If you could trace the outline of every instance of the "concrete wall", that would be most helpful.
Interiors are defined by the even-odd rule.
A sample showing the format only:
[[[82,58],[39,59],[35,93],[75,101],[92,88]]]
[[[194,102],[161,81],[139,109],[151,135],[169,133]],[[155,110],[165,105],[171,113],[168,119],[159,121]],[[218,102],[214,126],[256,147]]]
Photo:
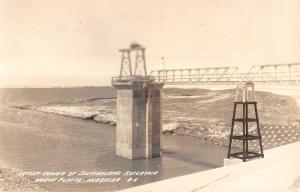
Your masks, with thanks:
[[[123,115],[126,114],[131,114],[132,112],[133,100],[133,92],[130,90],[122,89],[117,91],[117,119],[116,140],[116,154],[130,159],[132,158],[132,121],[133,118],[132,115]]]
[[[146,84],[142,81],[135,81],[131,82],[119,82],[113,85],[117,88],[117,119],[116,142],[116,155],[130,159],[150,158],[160,156],[160,138],[162,126],[161,125],[161,94],[162,84]]]
[[[148,111],[147,109],[148,115],[147,131],[148,135],[148,148],[147,153],[149,158],[152,157],[156,157],[160,156],[160,154],[161,142],[160,142],[162,131],[162,121],[161,100],[161,96],[162,92],[161,87],[153,85],[149,88],[148,107]]]
[[[299,179],[300,175],[300,153],[298,153],[300,146],[300,142],[296,142],[274,148],[265,151],[265,158],[252,160],[247,162],[244,162],[233,165],[181,176],[143,185],[123,190],[121,192],[154,192],[158,191],[171,192],[300,192],[300,183]]]

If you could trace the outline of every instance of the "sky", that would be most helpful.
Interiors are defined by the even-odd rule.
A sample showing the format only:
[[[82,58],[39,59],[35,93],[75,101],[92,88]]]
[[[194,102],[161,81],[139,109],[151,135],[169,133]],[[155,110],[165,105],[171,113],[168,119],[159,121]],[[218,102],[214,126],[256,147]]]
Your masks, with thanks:
[[[136,41],[146,47],[146,58],[148,71],[163,68],[161,57],[165,57],[166,68],[186,68],[228,66],[239,66],[242,70],[246,70],[252,65],[300,62],[300,0],[165,0],[63,0],[0,0],[0,87],[34,87],[69,86],[91,86],[110,85],[111,77],[119,74],[121,56],[117,49],[129,47],[130,43]]]

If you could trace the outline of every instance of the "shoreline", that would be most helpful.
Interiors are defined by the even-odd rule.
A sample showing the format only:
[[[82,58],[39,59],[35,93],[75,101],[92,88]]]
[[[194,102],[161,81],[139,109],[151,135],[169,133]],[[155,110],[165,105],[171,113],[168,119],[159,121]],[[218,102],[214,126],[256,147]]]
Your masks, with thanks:
[[[168,135],[183,135],[193,137],[212,144],[223,146],[228,146],[227,136],[229,132],[230,124],[228,123],[230,119],[232,104],[232,94],[235,90],[222,90],[214,91],[202,89],[189,89],[167,88],[163,97],[164,107],[163,134]],[[266,140],[265,145],[267,149],[296,141],[300,139],[300,132],[298,127],[300,122],[299,117],[293,113],[299,113],[299,109],[293,109],[298,111],[292,112],[287,116],[282,114],[293,107],[293,99],[297,99],[287,94],[281,95],[271,92],[265,91],[258,91],[260,102],[265,104],[265,107],[260,105],[260,110],[263,114],[263,120],[261,124],[263,131],[262,135],[267,135],[262,139]],[[62,104],[54,104],[52,103],[44,105],[34,105],[12,106],[12,107],[23,110],[30,110],[35,111],[89,121],[107,125],[116,126],[115,105],[115,99],[109,98],[94,98],[86,100],[80,100],[78,103],[74,102]],[[210,114],[204,113],[198,117],[188,116],[193,114],[191,110],[186,107],[190,105],[193,106],[196,104],[203,108]],[[222,113],[228,115],[225,117],[215,117],[212,106],[217,105],[222,111]],[[277,103],[276,108],[270,108],[270,104],[274,99],[278,99],[281,103]],[[296,138],[282,132],[287,131],[296,134]],[[174,117],[174,111],[179,110]],[[238,147],[240,146],[234,143],[233,146]],[[269,139],[269,133],[273,135]],[[276,117],[271,117],[277,113]],[[199,112],[204,111],[201,108]],[[280,138],[278,142],[276,138]]]
[[[18,176],[18,173],[19,171],[15,169],[9,168],[6,166],[4,164],[4,167],[1,161],[0,168],[0,191],[13,192],[19,191],[26,192],[48,192],[48,190],[40,185],[34,183],[33,181],[26,177],[22,177]]]
[[[17,175],[20,171],[20,170],[16,168],[12,168],[10,165],[5,162],[0,158],[0,191],[10,192],[14,192],[18,191],[23,192],[48,192],[49,190],[42,186],[34,183],[32,180],[27,177],[21,177]]]
[[[166,89],[166,97],[163,98],[166,118],[164,122],[164,139],[174,139],[173,137],[185,136],[209,144],[218,145],[222,147],[226,146],[228,141],[225,137],[220,139],[219,132],[226,136],[226,130],[229,129],[227,119],[230,119],[232,103],[231,98],[232,90],[227,90],[212,91],[197,89]],[[265,141],[264,147],[269,148],[277,148],[278,146],[285,145],[289,143],[293,143],[300,140],[299,129],[300,118],[295,122],[298,124],[289,123],[290,115],[295,116],[294,112],[284,111],[290,108],[294,108],[292,99],[296,99],[297,94],[292,96],[283,94],[283,96],[274,92],[270,93],[266,89],[262,92],[258,89],[260,102],[264,104],[267,109],[261,108],[260,110],[265,119],[269,119],[276,113],[275,120],[281,120],[275,123],[264,121],[266,124],[263,141]],[[109,126],[115,126],[115,121],[109,121],[114,118],[109,119],[105,118],[107,112],[111,115],[113,106],[114,98],[91,98],[93,99],[73,101],[70,103],[66,102],[62,104],[54,102],[42,105],[31,105],[9,106],[8,107],[26,111],[30,116],[31,111],[42,114],[42,113],[54,115],[60,120],[59,116],[93,122]],[[83,108],[86,113],[83,117],[79,115],[73,116],[70,114],[57,113],[45,110],[37,110],[40,107],[54,107],[51,109],[56,109],[60,110],[66,107],[76,114],[78,108],[79,112]],[[41,191],[45,189],[39,189],[37,185],[24,178],[25,188],[28,184],[28,192]],[[222,119],[214,119],[215,113],[212,107],[214,107],[217,105],[218,112],[222,114],[229,115],[225,117],[217,117]],[[15,171],[1,168],[1,162],[0,169],[7,173],[7,178],[13,178]],[[278,101],[280,105],[276,105],[274,111],[268,112],[271,101]],[[195,111],[191,110],[195,105],[199,105],[194,109],[198,112],[205,111],[194,118],[190,117]],[[217,129],[212,135],[206,135],[212,130]],[[22,186],[22,182],[20,185],[16,180],[16,185],[10,184],[13,186]],[[96,117],[102,117],[103,118],[97,121]],[[213,114],[207,114],[205,110],[209,111]],[[100,113],[95,116],[94,112]],[[73,120],[66,120],[72,123]],[[211,128],[211,130],[206,129],[206,127]],[[168,155],[168,150],[165,155]],[[44,115],[37,115],[39,117]],[[174,112],[176,115],[173,117]],[[298,110],[299,113],[299,105]]]

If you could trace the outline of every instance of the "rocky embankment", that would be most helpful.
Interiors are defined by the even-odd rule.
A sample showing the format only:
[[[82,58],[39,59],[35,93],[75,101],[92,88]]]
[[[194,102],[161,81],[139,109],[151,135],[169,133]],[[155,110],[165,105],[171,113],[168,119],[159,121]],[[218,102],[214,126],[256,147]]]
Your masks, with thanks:
[[[17,172],[10,169],[0,168],[0,191],[3,192],[45,192],[49,191],[45,189],[40,187],[40,186],[35,184],[30,180],[24,177],[21,177],[17,175]]]
[[[177,134],[197,137],[203,141],[226,146],[228,141],[228,136],[230,129],[232,116],[234,95],[235,91],[233,89],[229,90],[186,89],[172,88],[164,89],[163,104],[163,133],[176,135]],[[300,117],[299,108],[295,99],[289,96],[280,95],[268,92],[257,92],[258,111],[260,120],[261,131],[265,148],[269,148],[300,140]],[[22,109],[33,110],[87,120],[92,120],[98,123],[116,125],[116,114],[115,116],[116,100],[113,98],[100,98],[84,101],[77,101],[69,103],[52,103],[44,105],[32,106],[18,106]],[[249,128],[251,134],[257,134],[256,128],[256,124],[251,124]],[[250,116],[254,115],[254,110],[250,108]],[[241,109],[237,109],[237,114],[242,114]],[[257,147],[257,142],[250,146]],[[235,146],[239,146],[239,143],[234,143]]]
[[[228,137],[231,125],[231,121],[233,113],[234,90],[217,90],[217,91],[198,89],[180,89],[175,88],[171,89],[165,89],[165,95],[163,103],[164,111],[164,127],[169,127],[169,133],[187,135],[199,138],[211,143],[226,146],[228,143]],[[270,148],[293,142],[300,140],[300,111],[295,98],[288,96],[280,95],[268,92],[256,92],[258,105],[258,111],[260,122],[260,126],[263,139],[264,148]],[[249,129],[251,134],[257,134],[255,123],[251,123]],[[250,108],[250,116],[254,117],[254,109]],[[237,111],[238,116],[243,115],[240,107]],[[238,126],[236,134],[241,133],[241,125]],[[258,143],[254,142],[251,146],[257,148]],[[234,146],[240,146],[240,143],[235,141]]]
[[[51,114],[55,114],[73,118],[76,118],[84,120],[90,120],[94,121],[98,123],[107,124],[114,126],[116,125],[115,104],[115,98],[100,98],[98,99],[93,99],[82,101],[75,101],[68,103],[51,103],[43,105],[33,105],[13,106],[17,108],[24,110],[31,110],[38,111]]]

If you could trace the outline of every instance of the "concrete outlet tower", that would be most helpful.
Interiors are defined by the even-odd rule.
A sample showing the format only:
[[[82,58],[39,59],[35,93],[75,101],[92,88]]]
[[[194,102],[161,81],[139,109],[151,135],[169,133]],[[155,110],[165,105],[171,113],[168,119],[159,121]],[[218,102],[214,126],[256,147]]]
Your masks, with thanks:
[[[112,77],[112,84],[117,90],[117,118],[116,141],[116,155],[130,159],[136,159],[157,157],[160,156],[160,152],[161,144],[160,140],[162,127],[162,122],[161,99],[163,83],[155,82],[155,78],[147,75],[147,71],[145,57],[145,48],[135,42],[128,48],[119,50],[122,54],[120,74],[119,77]],[[131,65],[132,57],[135,57],[134,65]]]

